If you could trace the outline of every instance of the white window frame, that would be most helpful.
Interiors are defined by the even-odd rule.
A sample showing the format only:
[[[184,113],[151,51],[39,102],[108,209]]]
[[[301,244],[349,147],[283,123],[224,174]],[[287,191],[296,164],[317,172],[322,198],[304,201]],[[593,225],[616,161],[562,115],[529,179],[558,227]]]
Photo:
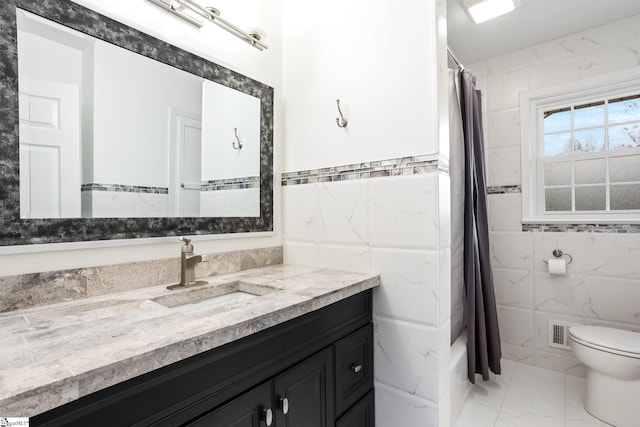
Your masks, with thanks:
[[[539,119],[541,110],[552,110],[561,105],[577,105],[633,93],[640,93],[640,66],[634,68],[611,74],[580,80],[565,84],[527,92],[520,93],[522,204],[522,223],[561,224],[573,223],[628,224],[640,223],[640,215],[636,213],[599,212],[595,213],[576,212],[564,213],[544,213],[544,179],[542,166],[543,148],[540,137],[543,131],[543,124]]]

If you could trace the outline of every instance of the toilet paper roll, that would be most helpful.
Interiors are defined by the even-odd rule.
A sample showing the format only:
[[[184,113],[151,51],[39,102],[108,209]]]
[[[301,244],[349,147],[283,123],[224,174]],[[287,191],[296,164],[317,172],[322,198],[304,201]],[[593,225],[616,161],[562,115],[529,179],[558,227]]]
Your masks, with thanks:
[[[566,268],[567,264],[565,259],[561,259],[557,258],[559,259],[549,259],[548,261],[549,273],[555,275],[565,275],[566,273]]]

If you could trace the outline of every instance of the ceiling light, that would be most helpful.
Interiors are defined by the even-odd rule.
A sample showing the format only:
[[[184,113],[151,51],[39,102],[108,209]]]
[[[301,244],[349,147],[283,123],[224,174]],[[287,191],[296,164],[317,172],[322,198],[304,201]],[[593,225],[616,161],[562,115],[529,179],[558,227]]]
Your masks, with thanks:
[[[463,5],[475,23],[481,23],[512,11],[519,5],[519,0],[463,0]]]

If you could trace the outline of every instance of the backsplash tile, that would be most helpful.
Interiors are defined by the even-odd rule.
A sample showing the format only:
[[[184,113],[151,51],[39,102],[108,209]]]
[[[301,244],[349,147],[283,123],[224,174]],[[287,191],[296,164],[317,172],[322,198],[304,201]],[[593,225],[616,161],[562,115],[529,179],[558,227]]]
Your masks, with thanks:
[[[86,184],[81,184],[81,192],[92,191],[117,192],[142,193],[168,194],[169,190],[167,187],[141,186],[116,184],[109,184],[90,183]]]
[[[438,171],[448,175],[448,165],[443,159],[439,159],[437,155],[419,155],[406,157],[382,160],[323,168],[283,173],[281,182],[283,186],[352,180],[373,178],[431,173]]]
[[[640,233],[640,224],[536,224],[533,223],[529,224],[522,224],[522,231],[527,232],[558,232],[562,233],[567,232],[581,232],[604,233]]]
[[[521,193],[521,187],[518,183],[518,185],[514,185],[492,186],[487,186],[487,193],[490,194],[506,194]]]
[[[57,271],[0,277],[0,312],[4,312],[36,306],[78,299],[138,288],[180,282],[180,258],[175,258],[164,259]],[[196,266],[196,277],[200,278],[214,275],[225,274],[271,265],[283,264],[283,250],[281,245],[276,247],[262,248],[203,255],[203,261]]]
[[[227,178],[225,179],[211,180],[203,182],[201,186],[201,191],[213,191],[228,190],[239,189],[258,188],[260,184],[260,176],[247,176],[249,177]]]

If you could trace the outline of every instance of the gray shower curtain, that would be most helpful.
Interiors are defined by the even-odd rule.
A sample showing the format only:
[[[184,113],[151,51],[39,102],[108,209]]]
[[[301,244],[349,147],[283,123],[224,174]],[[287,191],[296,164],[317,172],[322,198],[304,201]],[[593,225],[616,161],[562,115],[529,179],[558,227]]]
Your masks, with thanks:
[[[481,93],[475,86],[475,78],[468,70],[459,71],[460,84],[460,105],[463,129],[465,153],[464,252],[464,272],[465,304],[467,324],[468,376],[470,382],[475,384],[475,374],[481,374],[484,380],[489,380],[489,369],[496,374],[500,374],[501,349],[491,265],[484,163]]]

